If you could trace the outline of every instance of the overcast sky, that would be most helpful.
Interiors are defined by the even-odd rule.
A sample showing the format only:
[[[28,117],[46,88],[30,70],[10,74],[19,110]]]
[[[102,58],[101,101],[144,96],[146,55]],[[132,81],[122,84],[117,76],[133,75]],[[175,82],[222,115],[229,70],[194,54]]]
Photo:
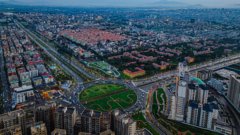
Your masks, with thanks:
[[[24,4],[35,5],[50,5],[69,6],[102,6],[106,5],[106,6],[111,5],[118,6],[116,5],[125,6],[137,6],[141,5],[150,4],[157,2],[171,1],[180,2],[193,5],[200,4],[207,7],[226,7],[235,5],[240,4],[240,0],[0,0],[0,2],[10,1],[11,2],[16,2]]]

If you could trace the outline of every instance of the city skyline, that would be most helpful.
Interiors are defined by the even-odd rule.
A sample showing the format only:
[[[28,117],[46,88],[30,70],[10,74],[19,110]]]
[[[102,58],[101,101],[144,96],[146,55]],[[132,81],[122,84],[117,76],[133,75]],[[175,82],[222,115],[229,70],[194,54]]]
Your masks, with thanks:
[[[83,7],[88,2],[81,0],[77,1],[71,0],[48,1],[44,0],[17,0],[5,2],[0,0],[0,110],[0,135],[7,135],[132,135],[217,135],[221,134],[228,135],[240,135],[240,86],[240,8],[207,8],[187,1],[149,0],[104,0],[100,3],[96,0],[90,0],[92,5]],[[210,3],[216,0],[210,0],[204,3]],[[101,4],[97,6],[93,4]]]
[[[0,0],[0,2],[2,2],[10,4],[25,5],[46,6],[74,6],[79,7],[86,6],[95,7],[93,6],[114,7],[194,7],[199,6],[197,7],[212,8],[234,8],[239,7],[240,3],[238,0],[227,0],[229,1],[223,0],[195,0],[197,1],[189,0],[101,0],[101,2],[98,1],[100,0],[93,0],[89,1],[83,0],[60,0],[56,1],[40,0]]]

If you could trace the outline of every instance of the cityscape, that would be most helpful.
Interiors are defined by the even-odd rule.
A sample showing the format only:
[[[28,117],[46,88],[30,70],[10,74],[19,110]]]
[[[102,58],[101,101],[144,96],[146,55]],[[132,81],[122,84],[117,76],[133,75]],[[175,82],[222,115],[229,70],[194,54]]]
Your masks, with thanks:
[[[229,6],[233,0],[229,3],[224,0],[225,6],[221,4],[212,4],[213,0],[209,0],[209,7],[207,2],[195,3],[175,0],[161,0],[157,2],[153,0],[142,0],[138,2],[134,0],[119,2],[113,0],[93,1],[89,3],[85,1],[66,0],[54,1],[0,0],[0,114],[0,135],[240,135],[240,10],[239,3]]]

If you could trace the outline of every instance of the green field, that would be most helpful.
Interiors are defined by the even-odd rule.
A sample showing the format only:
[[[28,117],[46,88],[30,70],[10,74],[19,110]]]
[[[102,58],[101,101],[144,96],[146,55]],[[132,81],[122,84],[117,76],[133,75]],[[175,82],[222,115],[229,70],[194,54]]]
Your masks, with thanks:
[[[103,112],[112,110],[117,109],[124,109],[131,106],[132,105],[136,102],[137,98],[137,97],[134,91],[128,89],[123,86],[112,84],[100,84],[102,85],[97,85],[90,87],[86,89],[80,94],[79,99],[80,97],[80,102],[82,102],[87,108]]]
[[[154,93],[153,96],[153,99],[152,112],[155,117],[157,117],[158,113],[159,113],[158,109],[161,111],[163,111],[163,104],[167,105],[166,104],[165,102],[162,102],[167,100],[166,95],[163,89],[161,88],[160,87],[157,91],[157,96],[155,91]],[[158,100],[160,105],[157,104],[157,100]],[[161,94],[162,96],[163,94],[163,100],[162,98]],[[159,108],[160,106],[160,110]]]
[[[97,69],[110,76],[117,77],[121,76],[120,75],[120,74],[117,69],[104,61],[97,61],[95,62],[91,62],[87,64],[88,66],[92,68]]]

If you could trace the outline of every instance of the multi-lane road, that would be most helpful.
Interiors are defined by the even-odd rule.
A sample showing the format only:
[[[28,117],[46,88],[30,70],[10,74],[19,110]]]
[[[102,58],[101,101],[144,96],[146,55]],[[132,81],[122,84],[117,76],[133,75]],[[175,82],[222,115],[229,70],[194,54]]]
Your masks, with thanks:
[[[33,41],[45,51],[51,57],[59,61],[64,65],[70,69],[76,74],[82,78],[87,79],[97,79],[97,77],[93,75],[86,71],[76,64],[77,63],[72,62],[66,58],[58,52],[51,46],[47,44],[47,43],[37,36],[32,32],[24,27],[22,24],[15,20],[15,23],[22,29],[26,32],[32,41]]]
[[[0,46],[0,72],[2,87],[2,91],[1,95],[3,99],[3,104],[4,112],[8,112],[11,111],[11,98],[10,100],[11,93],[7,80],[8,80],[7,77],[7,75],[4,68],[4,60],[3,55],[2,46]]]
[[[235,64],[240,62],[240,54],[236,54],[231,56],[218,59],[214,60],[213,60],[196,65],[192,66],[190,66],[189,71],[192,75],[193,74],[200,70],[205,69],[210,69],[215,70],[220,69],[227,66]],[[154,76],[144,79],[140,79],[140,80],[133,81],[133,84],[138,87],[139,87],[150,84],[156,82],[160,81],[161,80],[165,80],[171,78],[176,75],[177,75],[178,71],[177,70],[174,70],[159,74],[158,74]]]

